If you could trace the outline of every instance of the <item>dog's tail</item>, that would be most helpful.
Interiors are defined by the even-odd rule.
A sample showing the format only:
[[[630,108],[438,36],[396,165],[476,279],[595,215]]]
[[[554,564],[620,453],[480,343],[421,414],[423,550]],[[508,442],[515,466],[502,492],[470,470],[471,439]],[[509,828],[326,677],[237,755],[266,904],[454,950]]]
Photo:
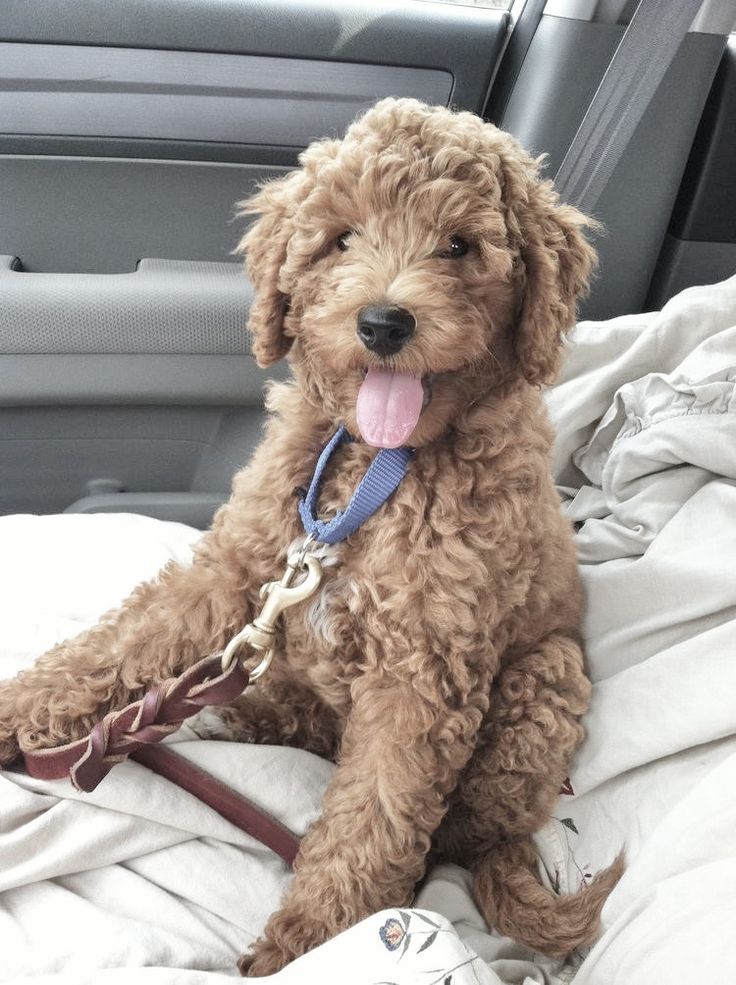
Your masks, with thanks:
[[[607,897],[623,874],[624,860],[622,851],[610,866],[598,873],[594,879],[579,891],[570,895],[559,895],[541,885],[536,875],[536,854],[528,838],[496,844],[475,867],[473,890],[476,901],[488,924],[501,933],[551,957],[564,956],[579,947],[590,944],[598,937],[601,910]]]

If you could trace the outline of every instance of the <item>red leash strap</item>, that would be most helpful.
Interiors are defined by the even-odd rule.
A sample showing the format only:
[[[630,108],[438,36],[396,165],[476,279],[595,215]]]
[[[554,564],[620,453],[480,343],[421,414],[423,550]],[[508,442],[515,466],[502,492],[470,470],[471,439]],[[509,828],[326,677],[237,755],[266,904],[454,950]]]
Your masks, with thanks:
[[[168,747],[147,745],[132,755],[135,760],[196,796],[223,817],[277,854],[291,867],[299,849],[299,839],[287,828],[265,811]]]
[[[86,792],[92,791],[116,763],[131,757],[195,795],[224,817],[269,847],[291,865],[299,847],[298,839],[276,820],[208,774],[171,751],[156,744],[179,728],[186,719],[196,714],[205,706],[233,702],[249,684],[249,674],[236,659],[223,673],[221,655],[217,654],[199,661],[177,678],[172,678],[150,689],[138,700],[118,711],[109,713],[93,727],[88,737],[59,747],[22,751],[26,769],[30,776],[41,779],[57,779],[69,777],[76,788]]]

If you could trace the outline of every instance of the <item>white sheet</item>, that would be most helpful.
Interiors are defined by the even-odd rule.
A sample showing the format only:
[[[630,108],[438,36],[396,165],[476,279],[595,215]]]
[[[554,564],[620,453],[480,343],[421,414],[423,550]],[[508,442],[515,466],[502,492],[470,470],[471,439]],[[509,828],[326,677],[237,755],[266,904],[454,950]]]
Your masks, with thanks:
[[[582,324],[576,329],[564,377],[548,401],[559,435],[556,463],[570,517],[583,524],[577,535],[587,602],[585,625],[586,649],[594,690],[587,737],[571,774],[577,798],[561,800],[557,815],[571,818],[567,825],[554,824],[568,886],[574,887],[590,864],[600,865],[621,842],[627,844],[628,870],[604,910],[605,933],[576,976],[575,985],[736,980],[736,937],[727,929],[736,919],[736,578],[736,277],[719,285],[688,290],[668,304],[662,313],[618,319],[606,325]]]
[[[118,766],[93,795],[76,794],[67,782],[42,783],[18,774],[0,772],[0,935],[2,946],[0,980],[15,982],[24,974],[63,972],[63,981],[80,982],[88,969],[151,965],[233,972],[234,959],[258,934],[290,878],[283,862],[189,795],[136,764]],[[0,676],[8,676],[48,646],[93,624],[101,612],[119,603],[139,580],[152,576],[171,555],[186,562],[199,533],[187,527],[136,516],[72,515],[53,517],[0,517],[2,655]],[[191,736],[177,748],[197,763],[243,791],[301,834],[316,816],[332,766],[302,751],[198,741]]]
[[[425,911],[379,914],[287,968],[274,982],[335,982],[368,983],[467,982],[597,985],[676,985],[736,979],[736,700],[736,366],[736,278],[718,286],[688,290],[659,313],[579,325],[572,339],[563,380],[547,398],[559,434],[555,462],[567,512],[581,527],[577,535],[587,599],[586,643],[594,693],[587,738],[570,774],[576,796],[564,796],[537,844],[547,873],[564,890],[573,890],[626,843],[629,869],[604,910],[605,933],[587,958],[578,954],[563,968],[489,934],[469,897],[466,874],[450,865],[436,870],[416,901]],[[0,980],[18,981],[24,972],[55,985],[130,980],[116,965],[137,966],[135,981],[177,983],[223,982],[235,955],[259,929],[289,876],[280,862],[191,799],[133,763],[114,770],[97,793],[82,800],[61,783],[48,784],[0,773],[0,935],[4,958]],[[173,554],[184,559],[196,532],[138,517],[0,517],[0,676],[6,676],[57,639],[82,629]],[[302,752],[187,741],[179,747],[253,796],[269,796],[268,807],[300,831],[314,816],[331,767]],[[409,920],[409,948],[387,949],[379,931],[387,925],[398,938]],[[287,786],[263,781],[264,771],[288,777]],[[430,947],[418,949],[434,931],[427,919],[440,925]]]

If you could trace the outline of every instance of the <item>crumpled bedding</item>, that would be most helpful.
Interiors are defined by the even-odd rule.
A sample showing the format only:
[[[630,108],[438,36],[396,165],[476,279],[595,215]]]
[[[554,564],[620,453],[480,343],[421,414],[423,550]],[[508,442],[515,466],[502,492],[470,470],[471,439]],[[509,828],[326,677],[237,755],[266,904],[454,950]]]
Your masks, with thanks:
[[[736,980],[736,579],[736,288],[736,277],[722,284],[687,290],[659,312],[579,325],[571,336],[562,380],[546,397],[558,434],[554,465],[565,510],[574,522],[587,601],[584,631],[589,671],[595,685],[587,733],[551,822],[537,837],[543,878],[562,892],[573,891],[626,846],[628,869],[604,909],[602,938],[588,953],[553,962],[489,933],[470,898],[467,873],[451,865],[437,868],[423,887],[414,909],[379,913],[275,975],[274,982],[419,983],[553,985],[674,985]],[[0,981],[67,984],[127,982],[134,966],[135,982],[202,985],[229,980],[235,957],[259,931],[290,877],[281,861],[190,797],[134,763],[115,769],[93,795],[78,795],[63,781],[47,783],[0,771]],[[0,517],[0,676],[10,675],[57,639],[79,632],[173,555],[185,560],[198,532],[139,516]],[[297,750],[203,742],[184,731],[177,748],[260,802],[298,832],[316,816],[332,767]]]
[[[597,868],[621,844],[626,844],[628,869],[603,911],[605,933],[574,976],[576,985],[736,981],[736,901],[736,524],[736,277],[719,285],[689,289],[671,301],[660,314],[624,317],[601,325],[581,323],[575,331],[562,381],[549,395],[549,409],[559,435],[554,462],[566,510],[575,524],[586,597],[585,635],[588,666],[594,685],[587,737],[571,772],[575,798],[562,797],[551,827],[562,843],[556,863],[546,854],[546,867],[564,874],[560,884],[574,887],[591,864]]]

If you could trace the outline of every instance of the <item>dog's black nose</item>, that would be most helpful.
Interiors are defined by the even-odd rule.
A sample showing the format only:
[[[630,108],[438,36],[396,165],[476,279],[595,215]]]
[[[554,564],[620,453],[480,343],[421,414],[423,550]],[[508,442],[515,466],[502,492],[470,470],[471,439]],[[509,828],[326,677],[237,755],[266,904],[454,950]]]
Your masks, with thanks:
[[[368,349],[380,356],[388,356],[397,353],[405,344],[413,334],[416,326],[415,318],[406,310],[397,306],[383,305],[370,305],[361,310],[358,316],[357,334]]]

